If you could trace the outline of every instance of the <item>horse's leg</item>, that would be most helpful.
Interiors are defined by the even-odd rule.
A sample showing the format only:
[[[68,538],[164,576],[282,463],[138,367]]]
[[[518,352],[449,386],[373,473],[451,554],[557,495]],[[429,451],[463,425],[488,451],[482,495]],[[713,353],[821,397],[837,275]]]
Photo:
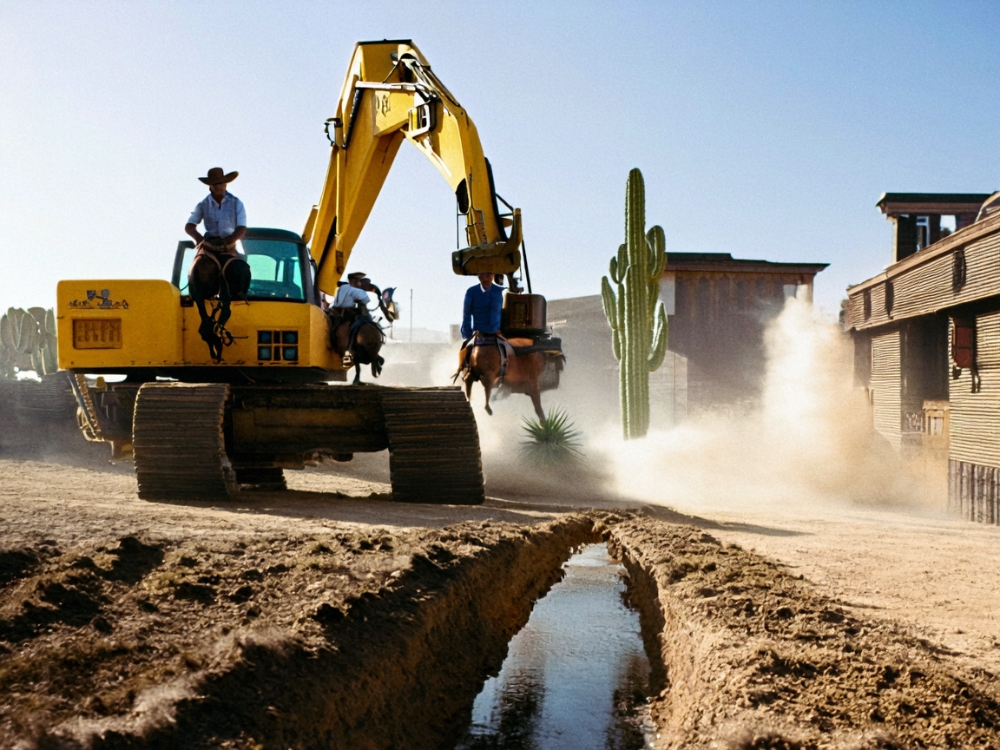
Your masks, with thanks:
[[[359,361],[355,361],[354,365],[355,371],[355,377],[353,383],[355,385],[360,385],[362,381],[361,380],[361,365]]]
[[[545,417],[545,414],[542,408],[540,397],[540,389],[536,380],[529,388],[528,396],[530,396],[536,415],[540,421],[544,421]]]
[[[212,358],[216,360],[221,359],[222,341],[215,333],[215,328],[213,317],[207,312],[205,302],[206,295],[204,289],[206,285],[195,267],[189,277],[189,288],[191,296],[198,310],[201,321],[199,328],[199,334],[208,346]]]
[[[544,355],[536,352],[530,355],[531,359],[528,363],[526,370],[529,375],[527,385],[527,392],[532,402],[536,415],[540,421],[544,421],[545,414],[542,408],[540,396],[540,380],[545,366]]]
[[[221,278],[219,297],[221,308],[217,322],[217,330],[222,332],[231,316],[231,311],[232,293],[230,287],[230,282],[228,278]]]
[[[496,375],[486,372],[480,373],[479,382],[483,384],[483,390],[486,394],[486,413],[493,417],[493,407],[490,406],[490,392],[499,380],[500,370],[498,366]],[[490,361],[490,357],[485,357],[482,363],[477,360],[477,364],[485,364]],[[497,362],[499,362],[499,352],[497,352]]]
[[[493,384],[489,378],[483,378],[482,381],[485,393],[485,411],[492,416],[493,412],[490,403],[491,388]]]

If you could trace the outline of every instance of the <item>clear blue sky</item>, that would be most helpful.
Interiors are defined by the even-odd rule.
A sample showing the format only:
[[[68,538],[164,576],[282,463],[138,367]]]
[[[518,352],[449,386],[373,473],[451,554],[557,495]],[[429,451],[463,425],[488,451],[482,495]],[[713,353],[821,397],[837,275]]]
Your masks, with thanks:
[[[301,229],[324,178],[328,151],[322,121],[331,114],[355,40],[411,37],[475,120],[503,197],[522,208],[534,288],[552,298],[597,293],[609,258],[622,240],[624,191],[628,169],[638,165],[646,177],[648,223],[664,226],[668,251],[731,252],[735,257],[832,263],[817,279],[817,304],[834,313],[847,285],[876,274],[888,262],[892,228],[873,205],[884,190],[987,192],[1000,188],[1000,4],[994,1],[906,2],[453,2],[72,2],[0,0],[0,306],[51,305],[59,278],[166,278],[186,217],[205,191],[196,178],[213,165],[241,171],[231,190],[247,205],[250,225]],[[415,289],[415,325],[441,329],[458,320],[464,288],[472,281],[451,275],[448,257],[455,244],[454,197],[432,166],[405,144],[350,263],[382,285]]]

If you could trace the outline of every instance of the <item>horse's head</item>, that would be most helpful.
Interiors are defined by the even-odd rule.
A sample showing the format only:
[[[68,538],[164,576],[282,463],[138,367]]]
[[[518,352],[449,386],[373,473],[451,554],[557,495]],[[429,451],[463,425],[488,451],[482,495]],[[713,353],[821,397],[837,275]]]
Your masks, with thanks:
[[[388,288],[382,292],[380,296],[382,307],[387,319],[390,323],[398,319],[399,317],[398,309],[393,299],[393,294],[396,288]]]

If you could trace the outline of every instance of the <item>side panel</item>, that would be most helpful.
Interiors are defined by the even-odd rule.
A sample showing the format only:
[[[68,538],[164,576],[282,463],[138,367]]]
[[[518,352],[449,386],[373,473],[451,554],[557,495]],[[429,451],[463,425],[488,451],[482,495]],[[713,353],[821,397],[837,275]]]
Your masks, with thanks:
[[[902,427],[901,400],[902,390],[900,360],[900,334],[898,330],[871,338],[872,354],[871,386],[875,429],[887,439],[896,448],[900,448]]]
[[[157,367],[176,363],[182,359],[180,295],[178,289],[168,282],[160,280],[75,280],[58,282],[56,307],[59,348],[59,366],[64,369],[78,369],[116,367]]]
[[[273,301],[233,302],[231,318],[225,326],[233,337],[232,344],[224,348],[222,365],[273,367],[316,367],[329,370],[342,369],[340,357],[327,346],[327,327],[325,315],[317,306],[305,303]],[[198,333],[200,321],[197,309],[193,305],[181,307],[183,320],[182,364],[189,366],[215,366],[207,346]],[[277,339],[293,332],[294,337]],[[270,332],[270,340],[265,339]]]
[[[232,344],[224,348],[222,361],[217,363],[212,360],[207,346],[198,333],[200,321],[196,307],[169,282],[158,280],[85,280],[60,282],[57,289],[57,310],[60,368],[88,371],[121,368],[217,367],[316,368],[327,370],[343,370],[342,359],[329,348],[326,316],[316,305],[299,302],[268,301],[234,302],[227,329],[233,337]]]
[[[980,380],[976,391],[973,387],[973,373],[968,369],[963,369],[957,379],[951,380],[949,384],[950,416],[950,456],[952,460],[985,467],[1000,468],[1000,312],[976,317],[976,361]]]

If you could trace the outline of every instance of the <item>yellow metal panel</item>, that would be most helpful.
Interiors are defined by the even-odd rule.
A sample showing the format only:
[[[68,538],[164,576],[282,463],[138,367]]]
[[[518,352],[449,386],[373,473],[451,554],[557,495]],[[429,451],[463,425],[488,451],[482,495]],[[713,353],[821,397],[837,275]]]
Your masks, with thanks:
[[[183,308],[183,364],[191,366],[210,366],[317,367],[325,369],[341,369],[340,359],[325,346],[327,328],[324,314],[316,305],[283,301],[253,301],[249,303],[233,302],[232,315],[225,328],[233,335],[233,344],[223,349],[223,361],[217,365],[211,358],[208,348],[198,332],[200,321],[197,309],[193,306]],[[298,331],[298,361],[271,361],[261,362],[258,358],[257,335],[261,331]]]
[[[432,72],[425,58],[411,43],[387,42],[357,44],[342,90],[332,131],[336,143],[332,147],[327,175],[315,215],[307,223],[311,255],[318,264],[317,287],[328,294],[334,293],[356,242],[381,189],[402,140],[410,139],[444,176],[454,191],[466,179],[471,208],[467,216],[467,243],[476,250],[476,265],[452,264],[457,273],[477,273],[479,269],[510,273],[520,267],[520,223],[508,234],[504,233],[495,210],[487,166],[478,132],[465,111]],[[435,116],[432,129],[411,131],[408,112],[430,99]]]
[[[412,93],[406,92],[395,92],[375,91],[374,96],[373,116],[374,114],[373,134],[377,137],[398,129],[408,121],[408,112],[414,103],[414,97]]]
[[[59,348],[59,367],[66,369],[161,366],[175,363],[181,358],[180,293],[170,282],[158,280],[83,280],[59,282],[57,289],[57,321]],[[98,321],[84,325],[97,326],[120,320],[120,348],[75,348],[74,321]]]
[[[159,280],[61,281],[57,290],[59,365],[64,369],[194,366],[217,366],[317,368],[328,370],[343,370],[342,359],[328,347],[327,318],[317,306],[302,302],[272,301],[234,302],[227,328],[233,337],[233,344],[224,348],[222,363],[214,362],[198,332],[200,321],[196,306],[182,305],[179,290],[168,282]],[[257,336],[259,331],[296,331],[298,335],[298,360],[258,361]],[[92,348],[93,336],[81,344],[78,340],[82,328],[89,328],[110,340],[108,347]],[[108,330],[119,326],[120,335],[110,336]]]

